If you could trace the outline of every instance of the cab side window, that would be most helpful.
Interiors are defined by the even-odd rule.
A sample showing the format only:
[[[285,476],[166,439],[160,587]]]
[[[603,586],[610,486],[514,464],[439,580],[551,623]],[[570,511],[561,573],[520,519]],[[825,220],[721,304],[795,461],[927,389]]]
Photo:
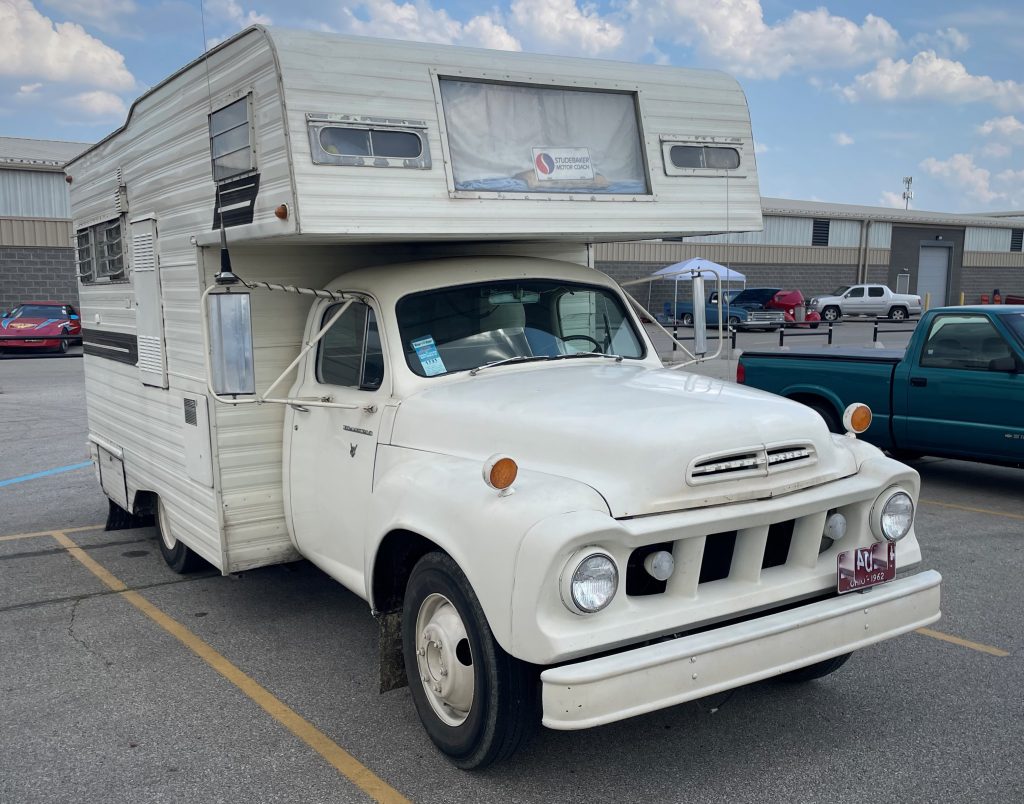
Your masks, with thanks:
[[[318,344],[317,379],[321,383],[376,391],[381,386],[384,375],[384,361],[377,321],[372,308],[361,302],[352,302]],[[327,323],[337,312],[341,304],[335,304],[326,310],[321,320],[321,326]]]
[[[864,287],[858,287],[856,288],[852,288],[846,295],[847,298],[860,298],[864,297]]]
[[[868,289],[868,297],[884,297],[884,291],[882,287],[873,286]]]
[[[999,371],[1000,361],[1013,357],[1009,346],[985,315],[946,315],[937,317],[933,323],[919,361],[922,367],[961,369],[980,371]]]

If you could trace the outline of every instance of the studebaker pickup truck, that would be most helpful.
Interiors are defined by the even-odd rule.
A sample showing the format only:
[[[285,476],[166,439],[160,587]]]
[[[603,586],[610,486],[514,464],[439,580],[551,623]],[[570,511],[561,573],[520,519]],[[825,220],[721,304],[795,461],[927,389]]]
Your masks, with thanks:
[[[897,456],[912,457],[924,454],[1024,467],[1024,306],[943,307],[925,313],[905,351],[862,348],[813,348],[774,352],[745,352],[738,363],[737,380],[749,386],[770,391],[813,407],[835,433],[841,431],[840,415],[852,401],[867,403],[875,416],[863,438]]]

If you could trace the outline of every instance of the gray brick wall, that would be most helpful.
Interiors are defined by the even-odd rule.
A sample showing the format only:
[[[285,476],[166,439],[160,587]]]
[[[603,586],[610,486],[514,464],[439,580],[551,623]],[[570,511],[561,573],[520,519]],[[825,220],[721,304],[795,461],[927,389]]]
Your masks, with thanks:
[[[52,300],[72,303],[78,306],[78,292],[72,248],[39,248],[12,246],[0,247],[0,309],[7,310],[25,300]]]
[[[999,289],[1004,299],[1009,294],[1020,296],[1024,296],[1024,269],[1017,267],[972,267],[964,268],[961,277],[961,283],[965,296],[965,304],[979,303],[981,294],[987,294],[990,298],[994,289]],[[954,304],[959,300],[954,298]]]

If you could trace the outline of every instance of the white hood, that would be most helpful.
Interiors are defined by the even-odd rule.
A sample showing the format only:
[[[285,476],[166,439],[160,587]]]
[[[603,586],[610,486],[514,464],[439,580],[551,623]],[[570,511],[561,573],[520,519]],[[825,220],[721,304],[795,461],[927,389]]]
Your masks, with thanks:
[[[495,367],[415,394],[401,404],[390,441],[395,445],[481,460],[497,452],[513,457],[523,471],[534,470],[578,480],[601,492],[615,517],[625,517],[777,495],[855,473],[858,469],[852,452],[836,445],[820,417],[809,408],[771,394],[683,372],[593,359],[528,367]],[[690,477],[694,460],[713,458],[712,464],[755,451],[760,457],[759,468]],[[766,455],[776,452],[786,461],[791,445],[812,456],[766,469]]]

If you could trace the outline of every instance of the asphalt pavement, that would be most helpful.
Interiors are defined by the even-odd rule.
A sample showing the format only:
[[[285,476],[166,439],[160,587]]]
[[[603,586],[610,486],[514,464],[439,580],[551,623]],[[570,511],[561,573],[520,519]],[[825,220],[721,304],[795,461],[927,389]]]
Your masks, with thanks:
[[[943,618],[926,633],[913,633],[861,651],[834,676],[798,686],[772,680],[582,733],[541,730],[532,744],[510,761],[479,773],[458,772],[437,753],[419,725],[407,690],[377,693],[376,625],[365,604],[305,561],[223,577],[213,571],[182,577],[163,565],[152,528],[103,532],[106,503],[86,460],[82,360],[0,360],[0,438],[4,446],[0,488],[0,802],[343,802],[368,800],[451,802],[641,801],[646,802],[1012,802],[1024,800],[1024,661],[1024,635],[1020,615],[1024,558],[1024,472],[930,458],[915,463],[924,480],[917,528],[927,566],[943,572]],[[702,373],[729,377],[728,360],[699,367]]]

